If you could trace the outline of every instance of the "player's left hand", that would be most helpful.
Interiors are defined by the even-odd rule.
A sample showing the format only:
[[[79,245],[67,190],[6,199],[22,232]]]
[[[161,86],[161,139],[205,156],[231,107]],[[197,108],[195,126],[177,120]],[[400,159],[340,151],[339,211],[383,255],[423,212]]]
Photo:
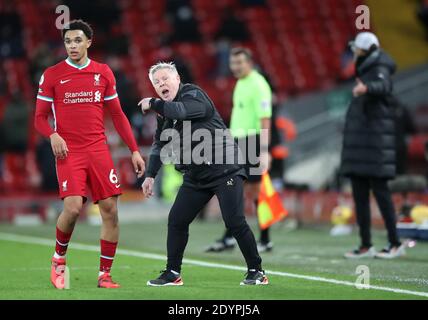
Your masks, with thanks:
[[[362,95],[367,93],[367,86],[358,78],[355,80],[357,81],[357,85],[355,86],[354,87],[352,91],[354,97],[358,97]]]
[[[137,177],[140,178],[142,177],[145,171],[145,163],[141,155],[138,151],[134,151],[131,158],[135,172],[137,173]]]
[[[143,98],[138,104],[141,108],[144,115],[150,108],[150,103],[151,97],[147,97],[149,98]]]

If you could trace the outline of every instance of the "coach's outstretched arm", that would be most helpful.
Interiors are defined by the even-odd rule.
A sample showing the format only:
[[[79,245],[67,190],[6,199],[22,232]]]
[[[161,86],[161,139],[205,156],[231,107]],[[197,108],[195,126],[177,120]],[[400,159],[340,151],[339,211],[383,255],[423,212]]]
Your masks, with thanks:
[[[205,118],[207,115],[211,114],[212,110],[204,97],[203,98],[202,93],[195,89],[191,91],[184,93],[180,102],[173,102],[165,101],[161,99],[152,98],[149,102],[150,108],[159,114],[164,116],[167,118],[177,120],[189,120],[201,118]]]
[[[213,110],[211,105],[199,90],[195,89],[183,94],[180,102],[172,101],[165,101],[161,99],[153,98],[146,98],[140,101],[139,105],[141,105],[143,112],[147,112],[150,108],[160,115],[173,120],[190,120],[204,118],[212,114]]]

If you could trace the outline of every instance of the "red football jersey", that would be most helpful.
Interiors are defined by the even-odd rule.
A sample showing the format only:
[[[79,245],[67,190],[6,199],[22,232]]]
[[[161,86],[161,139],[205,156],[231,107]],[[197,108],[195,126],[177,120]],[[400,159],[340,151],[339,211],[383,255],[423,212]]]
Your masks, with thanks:
[[[52,102],[52,110],[54,118],[54,129],[66,142],[70,152],[98,151],[107,149],[107,140],[105,134],[105,129],[103,120],[104,106],[104,102],[118,98],[117,97],[115,77],[109,66],[89,59],[85,65],[79,66],[68,59],[46,69],[40,80],[37,98],[45,101]]]

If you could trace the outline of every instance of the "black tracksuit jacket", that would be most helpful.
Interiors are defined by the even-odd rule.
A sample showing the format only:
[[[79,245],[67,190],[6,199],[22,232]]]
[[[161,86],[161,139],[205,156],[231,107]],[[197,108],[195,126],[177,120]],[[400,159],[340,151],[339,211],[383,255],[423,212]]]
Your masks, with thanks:
[[[157,127],[146,173],[146,177],[155,177],[162,165],[161,156],[161,150],[167,154],[172,154],[176,156],[174,162],[175,168],[183,174],[183,185],[199,188],[210,188],[215,186],[234,175],[240,175],[246,178],[245,170],[238,160],[241,155],[238,146],[230,135],[225,139],[215,139],[215,130],[228,130],[212,101],[202,89],[193,84],[180,84],[176,98],[170,102],[152,98],[149,105],[157,114]],[[200,151],[202,146],[211,149],[211,156],[205,157],[204,152],[200,153],[203,159],[202,163],[195,163],[193,158],[185,163],[183,159],[186,153],[189,160],[189,152]],[[212,139],[196,141],[191,141],[191,134],[200,129],[204,129],[211,134]],[[179,135],[162,142],[161,135],[165,129],[175,129]],[[232,153],[234,155],[232,164],[230,160],[226,163],[224,156]],[[223,164],[216,158],[216,154],[223,154]],[[186,129],[189,125],[191,126],[191,130]]]

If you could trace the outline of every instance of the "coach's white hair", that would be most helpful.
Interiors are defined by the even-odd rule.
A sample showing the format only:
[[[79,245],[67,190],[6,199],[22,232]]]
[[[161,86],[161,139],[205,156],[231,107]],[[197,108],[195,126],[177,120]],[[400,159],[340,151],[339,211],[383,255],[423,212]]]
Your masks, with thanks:
[[[156,71],[163,69],[168,69],[174,73],[178,75],[178,72],[174,63],[172,62],[158,62],[150,67],[149,72],[149,78],[152,83],[153,83],[153,76]]]

